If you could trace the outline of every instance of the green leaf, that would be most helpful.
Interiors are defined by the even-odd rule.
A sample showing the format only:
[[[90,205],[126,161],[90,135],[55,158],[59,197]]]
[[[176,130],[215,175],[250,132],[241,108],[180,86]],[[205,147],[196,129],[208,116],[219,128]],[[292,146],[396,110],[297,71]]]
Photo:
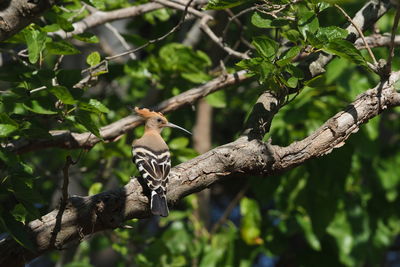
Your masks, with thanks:
[[[270,79],[272,73],[276,70],[276,66],[273,64],[269,62],[265,61],[263,61],[258,67],[257,71],[260,76],[260,82],[263,83]]]
[[[4,113],[0,113],[0,123],[6,124],[10,124],[15,126],[17,127],[19,126],[17,122],[11,118],[8,114]]]
[[[265,58],[269,59],[271,61],[275,58],[279,45],[273,40],[266,36],[261,36],[259,37],[255,37],[253,40],[252,44],[256,49],[259,54]]]
[[[314,33],[318,30],[319,26],[319,22],[317,17],[315,13],[307,10],[308,11],[302,11],[299,16],[300,16],[298,22],[298,27],[300,31],[304,38],[308,37],[307,36],[307,32]]]
[[[312,226],[311,220],[308,216],[302,215],[296,215],[296,219],[298,223],[302,229],[305,235],[306,239],[309,244],[314,250],[319,251],[321,250],[321,245],[316,235],[314,234]]]
[[[103,187],[103,185],[104,184],[97,182],[91,185],[89,189],[88,194],[90,196],[100,193]]]
[[[102,10],[105,9],[105,0],[89,0],[90,3],[98,9]]]
[[[47,38],[46,33],[40,31],[32,28],[28,29],[24,31],[24,36],[27,44],[29,55],[29,62],[33,64],[37,62],[39,58],[40,54],[43,50],[44,49]]]
[[[183,78],[191,82],[196,83],[203,83],[209,81],[211,77],[207,73],[203,72],[195,72],[191,73],[183,73],[181,74],[182,78]]]
[[[327,27],[323,27],[319,28],[316,34],[315,34],[308,32],[306,33],[308,42],[314,47],[318,49],[319,49],[328,43],[336,39],[341,39],[345,38],[348,34],[347,30],[334,26],[331,26]]]
[[[259,67],[257,66],[263,62],[263,59],[259,57],[253,57],[253,58],[241,60],[240,62],[236,63],[236,65],[244,69],[255,70]]]
[[[340,1],[332,0],[326,0],[325,2],[321,2],[317,3],[318,12],[320,12],[332,6],[331,5],[329,2],[332,2],[337,3]]]
[[[19,157],[15,154],[8,151],[7,151],[0,146],[0,160],[6,164],[7,166],[8,167],[12,169],[18,169],[20,166],[19,161],[20,163],[20,161]]]
[[[207,6],[206,5],[205,9],[212,9],[216,10],[230,8],[243,4],[247,2],[251,2],[253,1],[245,0],[209,0]]]
[[[60,26],[58,24],[54,23],[55,24],[50,24],[43,27],[42,28],[43,31],[48,32],[54,32],[60,30]]]
[[[55,86],[48,88],[49,91],[65,104],[75,104],[76,102],[76,101],[71,94],[67,88],[63,86]]]
[[[74,38],[77,40],[88,43],[98,43],[99,41],[98,37],[95,35],[91,33],[87,32],[84,33],[75,35],[73,35],[73,39]]]
[[[206,97],[207,102],[213,107],[218,108],[225,108],[226,106],[226,98],[225,93],[223,90],[219,90],[207,96]]]
[[[99,53],[97,52],[92,52],[92,53],[88,55],[86,60],[87,64],[91,66],[91,67],[95,66],[100,63],[101,58]]]
[[[287,31],[282,32],[282,36],[286,37],[289,41],[296,43],[300,40],[301,35],[300,34],[297,30],[291,29],[290,29]]]
[[[316,37],[319,38],[322,36],[326,36],[327,40],[330,41],[334,40],[335,39],[343,39],[347,37],[348,33],[348,31],[344,29],[340,28],[336,26],[329,26],[327,27],[323,27],[319,28],[317,33]]]
[[[252,15],[251,19],[251,23],[255,26],[259,28],[272,28],[271,25],[272,20],[270,19],[264,18],[262,14],[258,12],[256,12]]]
[[[64,265],[64,267],[93,267],[93,265],[88,262],[79,260],[80,261],[73,261],[69,263]],[[116,244],[115,242],[114,244]]]
[[[296,88],[298,83],[298,78],[294,77],[291,77],[286,81],[288,86],[291,88]]]
[[[80,109],[92,112],[99,113],[108,113],[109,111],[109,109],[103,104],[99,101],[95,99],[90,99],[89,102],[85,102],[81,101],[78,105]]]
[[[286,65],[284,69],[286,71],[294,77],[296,77],[298,79],[303,79],[304,77],[304,73],[302,69],[292,64],[288,64],[290,65]]]
[[[28,214],[28,213],[24,206],[20,203],[16,205],[15,205],[14,209],[11,212],[12,216],[13,214],[14,219],[24,224],[25,224],[26,218]]]
[[[355,244],[354,235],[352,231],[351,226],[347,217],[346,212],[342,211],[336,212],[336,214],[330,225],[328,226],[327,231],[335,240],[338,248],[339,256],[342,262],[349,261],[349,256],[352,250],[352,249]],[[347,264],[350,265],[352,264]]]
[[[194,149],[188,148],[181,148],[175,152],[175,154],[179,162],[184,162],[194,158],[194,157],[198,156],[198,154]]]
[[[339,56],[348,60],[358,65],[364,66],[364,67],[368,68],[366,61],[362,55],[361,55],[360,51],[355,48],[353,44],[348,41],[339,39],[334,39],[323,47],[322,49],[326,52]]]
[[[69,32],[73,31],[74,29],[74,28],[71,22],[69,21],[65,18],[61,16],[57,16],[57,23],[64,31]]]
[[[298,54],[299,56],[300,50],[301,52],[301,47],[297,46],[293,46],[295,47],[290,48],[284,55],[280,60],[276,61],[277,65],[281,67],[286,65],[290,63]]]
[[[170,18],[170,14],[167,9],[163,8],[160,9],[151,11],[152,12],[146,12],[144,15],[145,20],[154,25],[157,23],[157,20],[162,21],[166,21]]]
[[[78,54],[81,52],[77,49],[71,44],[65,41],[61,40],[62,41],[56,41],[50,42],[46,44],[46,47],[49,52],[50,53],[56,55],[69,55]]]
[[[172,149],[176,150],[184,148],[189,144],[189,141],[187,137],[177,137],[179,138],[175,138],[169,142],[169,147]]]
[[[241,223],[240,231],[242,238],[247,244],[252,245],[259,245],[263,243],[263,241],[260,237],[261,231],[260,227],[261,225],[261,217],[259,207],[257,201],[246,197],[244,197],[240,202],[240,211],[242,216]]]
[[[48,109],[42,106],[43,105],[36,100],[32,100],[32,101],[24,103],[23,106],[26,109],[35,113],[42,114],[50,115],[55,114],[59,113],[58,112]]]
[[[16,130],[18,129],[18,127],[14,125],[10,124],[0,124],[0,138],[1,138],[7,137]]]
[[[76,115],[76,118],[77,122],[84,126],[86,129],[92,133],[97,137],[101,139],[102,139],[97,125],[95,121],[95,120],[92,119],[91,114],[92,113],[83,110],[79,110]]]
[[[270,77],[273,72],[277,69],[276,65],[273,64],[267,60],[258,57],[254,57],[256,58],[247,59],[240,61],[237,65],[245,69],[248,69],[250,74],[255,74],[259,75],[259,79],[260,83],[263,83],[267,81]]]
[[[211,78],[206,72],[207,67],[211,66],[211,61],[205,53],[201,51],[195,51],[191,48],[178,43],[171,43],[161,48],[159,54],[161,63],[160,65],[164,70],[180,74],[181,77],[191,82],[198,83],[206,82]],[[148,70],[147,75],[148,77]]]
[[[95,99],[90,99],[89,101],[89,105],[90,105],[95,108],[100,112],[104,113],[108,113],[110,110],[103,104],[99,101]]]

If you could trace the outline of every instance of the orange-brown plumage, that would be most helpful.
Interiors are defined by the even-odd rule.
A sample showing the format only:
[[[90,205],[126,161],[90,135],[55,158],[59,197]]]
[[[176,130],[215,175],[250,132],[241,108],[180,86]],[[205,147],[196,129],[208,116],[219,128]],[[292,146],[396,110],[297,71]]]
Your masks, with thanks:
[[[141,108],[135,107],[134,109],[136,113],[144,118],[148,118],[156,116],[160,116],[167,120],[164,115],[160,112],[152,111],[146,108]]]

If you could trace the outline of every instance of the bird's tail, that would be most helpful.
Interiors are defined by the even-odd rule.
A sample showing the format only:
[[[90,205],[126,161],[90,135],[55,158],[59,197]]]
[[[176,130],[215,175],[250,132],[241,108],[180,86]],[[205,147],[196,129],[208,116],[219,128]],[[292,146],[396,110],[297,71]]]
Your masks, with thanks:
[[[151,210],[152,214],[157,215],[164,216],[162,217],[167,217],[169,213],[169,210],[167,204],[166,197],[164,193],[159,194],[154,191],[152,191],[151,198]]]

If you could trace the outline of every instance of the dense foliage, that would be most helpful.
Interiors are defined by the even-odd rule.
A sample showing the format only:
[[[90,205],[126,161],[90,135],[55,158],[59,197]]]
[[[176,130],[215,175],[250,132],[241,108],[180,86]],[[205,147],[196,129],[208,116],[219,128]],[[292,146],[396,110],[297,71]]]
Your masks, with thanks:
[[[258,96],[265,90],[271,90],[278,94],[291,94],[273,120],[271,129],[263,139],[284,146],[306,137],[365,90],[376,86],[380,77],[370,70],[367,63],[371,59],[366,50],[359,50],[347,39],[346,18],[331,2],[282,0],[271,2],[212,0],[202,8],[212,10],[215,20],[212,29],[221,36],[226,44],[238,51],[249,51],[249,59],[230,56],[204,34],[189,46],[185,44],[185,38],[195,21],[187,18],[177,30],[162,40],[146,43],[167,33],[180,22],[183,11],[163,8],[148,12],[129,20],[112,23],[130,47],[146,46],[131,56],[108,58],[126,49],[107,27],[100,26],[64,40],[53,33],[60,30],[72,32],[73,24],[95,12],[89,5],[104,12],[144,4],[148,1],[74,0],[60,2],[44,13],[42,17],[0,45],[2,60],[0,70],[0,165],[0,231],[6,232],[22,245],[34,251],[34,245],[25,233],[24,225],[44,215],[59,205],[65,160],[69,154],[78,163],[70,167],[70,194],[91,195],[124,185],[138,172],[131,161],[131,141],[143,133],[143,126],[117,139],[98,143],[90,149],[69,149],[45,146],[16,153],[8,144],[34,143],[38,140],[53,140],[48,131],[90,132],[101,139],[100,128],[131,114],[131,106],[151,106],[209,81],[222,73],[247,69],[252,78],[245,82],[218,91],[204,98],[213,107],[212,146],[219,146],[237,138]],[[400,161],[400,109],[392,109],[369,121],[340,148],[327,155],[282,174],[266,177],[245,176],[212,186],[209,207],[198,201],[199,195],[191,194],[172,209],[169,217],[129,221],[130,229],[117,229],[96,234],[67,249],[73,253],[49,252],[41,261],[62,262],[68,266],[103,266],[95,258],[108,253],[108,259],[117,266],[258,266],[318,266],[321,262],[328,266],[349,266],[378,265],[400,257],[396,240],[400,232],[399,204],[400,174],[398,168]],[[172,150],[173,166],[197,156],[191,138],[167,128],[162,134]],[[335,56],[322,75],[311,77],[300,66],[305,58],[322,51]],[[196,122],[196,110],[188,106],[170,114],[169,120],[190,130]],[[377,22],[375,32],[390,33],[395,13],[394,7]],[[362,7],[361,3],[354,1],[340,3],[351,16]],[[226,221],[219,227],[214,227],[232,199],[236,201]],[[372,49],[377,58],[388,58],[388,47],[377,47]],[[393,69],[397,70],[400,64],[399,57],[394,57]],[[200,216],[199,210],[206,211],[208,216]],[[229,19],[234,14],[241,14],[235,19]]]

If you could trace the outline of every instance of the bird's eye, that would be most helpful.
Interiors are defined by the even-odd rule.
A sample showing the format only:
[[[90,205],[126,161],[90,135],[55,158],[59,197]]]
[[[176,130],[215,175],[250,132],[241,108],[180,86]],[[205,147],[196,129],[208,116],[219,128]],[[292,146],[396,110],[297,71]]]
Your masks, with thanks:
[[[158,123],[162,123],[163,122],[161,118],[158,118],[157,121]]]

